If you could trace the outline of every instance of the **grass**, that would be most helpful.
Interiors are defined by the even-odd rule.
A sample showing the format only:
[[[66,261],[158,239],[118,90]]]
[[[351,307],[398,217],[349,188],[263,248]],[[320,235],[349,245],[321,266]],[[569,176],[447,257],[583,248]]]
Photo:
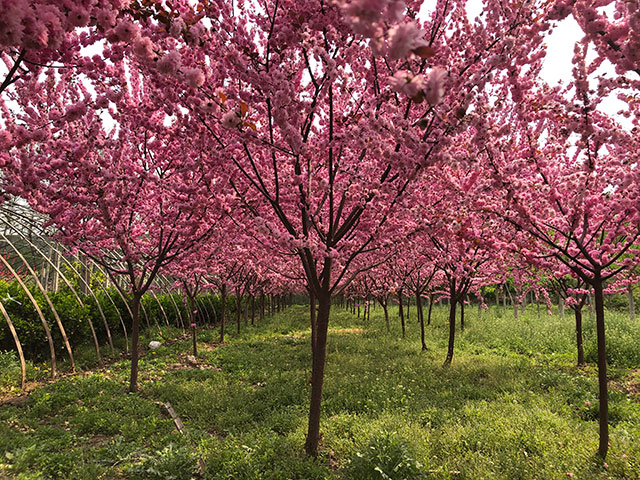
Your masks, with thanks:
[[[375,310],[367,323],[337,307],[333,308],[328,344],[328,360],[324,393],[321,452],[316,462],[303,456],[310,372],[308,307],[296,306],[218,346],[216,330],[202,331],[199,337],[199,368],[188,365],[189,339],[182,340],[145,355],[141,362],[141,393],[126,393],[127,361],[117,361],[106,369],[82,376],[67,378],[33,391],[24,406],[0,406],[0,478],[33,479],[335,479],[505,479],[640,479],[640,396],[632,392],[639,381],[637,354],[640,349],[640,324],[629,325],[623,315],[608,315],[612,360],[611,409],[611,447],[606,466],[593,457],[597,447],[597,392],[595,367],[575,368],[572,317],[538,317],[533,309],[520,314],[518,322],[499,308],[479,316],[476,309],[467,309],[467,329],[458,335],[453,366],[441,367],[446,353],[446,310],[435,308],[433,324],[427,329],[428,352],[421,353],[414,308],[404,341],[395,314],[391,334],[386,333],[381,309]],[[179,434],[161,405],[169,401],[185,424],[186,434]],[[585,313],[585,343],[588,353],[594,340],[593,326]]]

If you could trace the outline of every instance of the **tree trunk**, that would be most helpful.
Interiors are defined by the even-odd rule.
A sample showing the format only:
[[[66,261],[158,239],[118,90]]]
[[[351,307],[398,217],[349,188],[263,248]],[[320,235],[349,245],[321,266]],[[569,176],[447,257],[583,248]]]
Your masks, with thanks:
[[[226,285],[223,284],[220,288],[221,294],[221,308],[220,331],[220,343],[224,343],[225,326],[226,298]]]
[[[312,357],[311,394],[307,436],[305,446],[305,451],[309,456],[317,457],[320,432],[320,423],[322,392],[326,357],[326,346],[331,300],[329,293],[323,292],[318,297],[318,311],[316,321],[316,333],[315,346],[312,347]]]
[[[317,328],[317,305],[316,298],[314,292],[310,289],[309,293],[310,303],[310,317],[311,329],[312,357],[315,351],[316,340]]]
[[[390,332],[390,324],[388,310],[387,304],[387,300],[385,298],[384,303],[381,303],[382,308],[383,308],[386,325],[387,332]]]
[[[596,278],[593,282],[595,306],[597,337],[598,361],[599,405],[599,435],[600,433],[598,453],[602,459],[606,458],[608,447],[609,438],[608,419],[608,400],[607,367],[605,333],[604,304],[603,285],[601,278]]]
[[[576,326],[577,353],[577,365],[580,367],[585,365],[583,345],[582,324],[582,309],[579,305],[578,307],[574,307],[574,311]]]
[[[241,330],[242,305],[242,299],[240,293],[238,289],[236,289],[236,317],[237,329],[237,333],[240,334]]]
[[[194,357],[198,356],[197,355],[197,349],[196,330],[196,324],[194,323],[193,322],[191,327],[192,333],[193,353]]]
[[[136,392],[138,388],[138,374],[139,352],[138,350],[139,346],[139,331],[140,309],[141,295],[138,293],[134,293],[131,305],[132,315],[132,326],[131,339],[132,343],[131,348],[131,366],[129,390],[131,392]]]
[[[633,293],[633,287],[632,285],[628,285],[627,290],[627,294],[629,310],[629,314],[631,321],[635,321],[635,309]]]
[[[402,299],[403,293],[404,292],[400,291],[398,296],[399,304],[399,314],[401,322],[402,336],[404,339],[406,335],[406,331],[404,313]]]
[[[249,306],[249,299],[248,296],[245,300],[243,314],[243,318],[245,327],[248,327],[248,320],[249,312],[248,313]]]
[[[402,328],[402,338],[405,338],[406,334],[406,328],[404,322],[404,309],[402,306],[402,289],[398,295],[398,305],[400,317],[400,325]]]
[[[252,326],[255,325],[255,312],[256,308],[255,301],[255,296],[253,295],[251,295],[251,324]]]
[[[444,365],[451,365],[454,353],[455,334],[456,322],[456,307],[457,301],[452,297],[449,303],[449,331],[448,348],[447,355],[445,360]]]
[[[416,292],[416,309],[418,320],[420,324],[421,332],[421,348],[423,352],[427,350],[425,339],[425,332],[423,315],[422,306],[422,302],[420,293]]]

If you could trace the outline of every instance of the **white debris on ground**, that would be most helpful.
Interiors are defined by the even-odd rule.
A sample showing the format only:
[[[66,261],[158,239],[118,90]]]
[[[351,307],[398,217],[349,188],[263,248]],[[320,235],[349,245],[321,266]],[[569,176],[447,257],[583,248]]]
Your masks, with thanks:
[[[152,350],[154,350],[158,348],[162,345],[162,343],[158,341],[151,341],[149,344],[149,348]]]

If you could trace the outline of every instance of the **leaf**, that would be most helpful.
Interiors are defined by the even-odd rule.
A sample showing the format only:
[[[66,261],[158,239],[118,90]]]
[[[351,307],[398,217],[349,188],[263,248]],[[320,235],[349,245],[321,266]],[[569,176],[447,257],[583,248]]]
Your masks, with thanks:
[[[436,53],[436,52],[432,47],[428,46],[422,46],[412,50],[413,53],[419,56],[424,59],[433,57]]]
[[[250,128],[255,131],[257,131],[257,127],[256,126],[253,122],[244,122],[244,125],[249,127]]]
[[[220,97],[221,101],[223,104],[225,103],[227,99],[226,95],[222,92],[219,92],[218,95]]]
[[[245,103],[241,101],[240,104],[240,106],[241,116],[245,116],[248,111],[248,105]]]

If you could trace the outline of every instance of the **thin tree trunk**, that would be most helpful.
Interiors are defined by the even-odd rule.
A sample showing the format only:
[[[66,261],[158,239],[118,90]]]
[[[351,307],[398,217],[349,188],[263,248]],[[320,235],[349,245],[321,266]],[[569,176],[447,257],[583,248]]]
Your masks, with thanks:
[[[320,429],[321,404],[326,356],[326,347],[327,335],[331,302],[331,296],[326,292],[322,292],[318,297],[318,311],[316,321],[316,333],[315,346],[312,347],[312,357],[311,394],[307,436],[305,444],[305,450],[307,454],[313,457],[317,457]]]
[[[248,326],[248,315],[249,304],[249,300],[248,296],[245,300],[244,306],[243,315],[244,324],[247,329]]]
[[[451,365],[454,353],[455,334],[456,324],[456,306],[457,302],[452,296],[449,303],[449,334],[447,355],[445,360],[444,365]]]
[[[139,344],[139,329],[140,311],[141,295],[137,293],[134,293],[131,305],[133,319],[132,320],[132,326],[131,339],[132,343],[131,350],[131,366],[129,390],[131,392],[136,392],[138,388],[138,382]]]
[[[580,367],[585,365],[583,345],[582,322],[582,307],[574,307],[574,313],[576,325],[577,365]]]
[[[242,299],[238,289],[236,289],[236,317],[237,329],[237,333],[240,334],[241,330],[242,305]]]
[[[598,360],[599,405],[599,444],[598,453],[602,459],[606,458],[608,447],[609,437],[608,414],[608,400],[607,367],[605,333],[604,305],[603,284],[601,278],[596,278],[593,282],[595,306],[597,338]]]
[[[224,284],[220,287],[221,297],[221,303],[220,338],[220,343],[224,343],[225,326],[226,298],[226,285]]]
[[[193,353],[194,357],[197,356],[197,351],[196,328],[196,324],[194,323],[193,322],[191,327],[192,333],[192,337],[193,349]]]
[[[421,332],[421,348],[423,352],[427,350],[425,339],[425,332],[424,321],[422,313],[422,304],[420,292],[416,292],[416,309],[418,320],[420,324]]]
[[[253,295],[251,295],[251,324],[252,326],[255,325],[255,312],[256,314],[255,296]]]
[[[401,322],[402,336],[402,338],[405,338],[406,334],[405,320],[404,315],[403,304],[402,299],[403,293],[404,292],[400,291],[398,296],[399,304],[399,314]]]
[[[383,308],[386,325],[387,332],[390,332],[390,324],[388,310],[387,304],[387,300],[385,298],[384,303],[381,303],[382,308]]]
[[[311,288],[309,291],[310,303],[310,314],[312,349],[312,356],[315,351],[316,340],[317,326],[317,311],[316,298],[314,293]]]
[[[265,295],[262,291],[261,293],[260,308],[260,321],[264,321],[265,317]]]

